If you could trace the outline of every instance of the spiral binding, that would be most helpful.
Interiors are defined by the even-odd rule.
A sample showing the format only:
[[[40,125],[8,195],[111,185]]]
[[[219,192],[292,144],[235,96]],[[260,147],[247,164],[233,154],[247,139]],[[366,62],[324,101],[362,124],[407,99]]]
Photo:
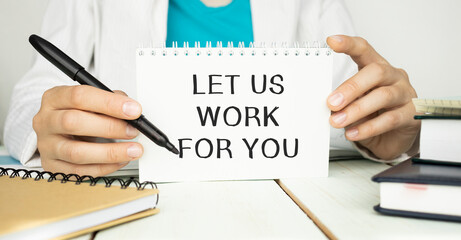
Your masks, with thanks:
[[[57,180],[57,177],[63,177],[60,179],[61,183],[66,183],[69,181],[75,182],[76,185],[78,185],[85,181],[90,181],[90,186],[94,186],[101,181],[105,183],[105,187],[111,187],[114,182],[120,183],[121,188],[125,189],[133,185],[139,190],[144,190],[148,185],[153,189],[158,189],[156,183],[147,181],[141,183],[135,179],[131,178],[125,181],[125,180],[117,178],[99,177],[93,177],[88,175],[80,176],[76,174],[66,174],[58,172],[54,173],[48,171],[44,171],[30,170],[20,169],[6,168],[0,167],[0,177],[4,176],[8,176],[11,178],[20,177],[22,172],[24,174],[21,178],[23,179],[32,178],[36,181],[43,179],[48,175],[49,177],[47,181],[50,182]],[[32,175],[36,174],[35,177]]]
[[[183,55],[189,56],[191,53],[200,57],[204,51],[206,56],[211,56],[214,51],[211,50],[217,49],[217,56],[225,56],[225,50],[230,57],[237,54],[243,56],[246,54],[246,50],[250,51],[250,56],[256,56],[259,51],[257,50],[263,50],[259,53],[264,56],[271,54],[275,56],[280,55],[288,56],[292,54],[296,56],[310,56],[312,50],[314,56],[320,56],[320,51],[325,50],[325,55],[330,56],[331,54],[331,50],[326,43],[317,41],[310,42],[306,41],[289,44],[286,42],[272,42],[268,48],[265,42],[250,42],[249,47],[245,47],[244,42],[239,42],[238,46],[234,47],[233,42],[229,41],[225,47],[221,41],[216,42],[216,47],[212,47],[212,42],[207,40],[205,47],[200,46],[200,42],[195,41],[194,47],[190,47],[188,42],[183,43],[182,47],[179,47],[178,42],[173,42],[172,47],[167,48],[165,43],[160,44],[153,44],[149,47],[141,46],[138,52],[138,56],[148,55],[157,56],[155,55],[166,56],[172,53],[175,57],[179,55],[179,50],[183,50]],[[149,51],[151,54],[145,54],[145,51]]]

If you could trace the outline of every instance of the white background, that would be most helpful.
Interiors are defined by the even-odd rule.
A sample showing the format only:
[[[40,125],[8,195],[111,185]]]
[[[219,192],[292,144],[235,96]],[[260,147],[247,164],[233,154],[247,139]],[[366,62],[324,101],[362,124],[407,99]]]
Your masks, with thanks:
[[[409,73],[410,78],[420,97],[451,96],[456,95],[461,97],[461,80],[460,76],[461,64],[461,15],[459,11],[461,7],[461,1],[452,0],[346,0],[356,28],[357,34],[365,38],[385,57],[395,66],[403,68]],[[0,139],[3,139],[3,126],[11,95],[11,90],[14,84],[25,72],[30,66],[32,59],[32,49],[27,40],[30,34],[39,32],[41,22],[48,0],[0,0]]]

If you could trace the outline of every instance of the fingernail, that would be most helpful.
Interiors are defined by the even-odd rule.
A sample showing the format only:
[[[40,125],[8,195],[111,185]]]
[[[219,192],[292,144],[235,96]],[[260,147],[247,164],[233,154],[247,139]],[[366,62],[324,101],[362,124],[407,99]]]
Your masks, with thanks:
[[[343,103],[344,97],[342,93],[337,93],[333,95],[328,98],[328,101],[330,105],[334,106],[338,106]]]
[[[353,128],[346,131],[346,136],[349,138],[355,138],[358,134],[358,130],[357,128]]]
[[[127,125],[126,131],[126,135],[129,137],[136,137],[139,133],[139,131],[137,129],[130,125]]]
[[[340,124],[344,122],[346,119],[346,115],[347,117],[346,113],[342,112],[338,113],[335,113],[332,117],[332,121],[336,123],[336,124]]]
[[[141,148],[139,146],[135,145],[131,146],[127,149],[127,155],[132,158],[137,158],[141,156],[142,152]]]
[[[129,116],[137,116],[141,114],[141,109],[139,105],[139,104],[129,101],[131,102],[128,102],[124,103],[123,108],[124,109],[122,109],[125,114]]]
[[[339,43],[343,41],[342,37],[338,35],[333,35],[328,37]]]

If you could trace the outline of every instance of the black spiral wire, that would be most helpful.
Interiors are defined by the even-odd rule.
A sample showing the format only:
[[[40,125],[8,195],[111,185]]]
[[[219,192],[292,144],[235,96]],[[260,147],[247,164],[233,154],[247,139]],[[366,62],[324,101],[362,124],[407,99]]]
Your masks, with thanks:
[[[154,182],[146,181],[141,183],[137,179],[132,178],[125,180],[119,178],[99,177],[93,177],[88,175],[80,176],[76,174],[66,174],[58,172],[54,173],[47,171],[42,171],[21,169],[7,168],[0,167],[0,176],[8,176],[11,178],[20,177],[22,172],[25,174],[21,177],[22,179],[33,178],[37,181],[44,179],[48,176],[48,183],[59,179],[57,178],[61,176],[60,183],[67,183],[68,181],[75,182],[76,185],[79,185],[83,182],[88,181],[90,182],[90,186],[94,186],[100,182],[104,183],[106,187],[111,187],[114,182],[118,182],[123,190],[131,186],[137,188],[137,190],[143,190],[148,186],[152,189],[158,189],[156,184]]]

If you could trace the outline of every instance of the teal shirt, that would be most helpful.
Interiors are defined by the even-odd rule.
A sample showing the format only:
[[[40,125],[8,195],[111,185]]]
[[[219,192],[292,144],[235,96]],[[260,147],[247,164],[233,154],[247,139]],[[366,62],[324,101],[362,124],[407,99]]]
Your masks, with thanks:
[[[199,0],[169,0],[166,46],[171,47],[173,42],[178,42],[178,47],[182,47],[184,42],[188,42],[190,47],[194,47],[195,42],[199,41],[201,47],[205,47],[207,41],[211,41],[214,48],[216,45],[217,41],[222,41],[224,48],[229,41],[233,42],[233,46],[237,47],[239,42],[243,42],[247,48],[250,42],[253,42],[253,29],[251,15],[251,10],[249,0],[234,0],[226,6],[214,8],[215,7],[208,7]]]

